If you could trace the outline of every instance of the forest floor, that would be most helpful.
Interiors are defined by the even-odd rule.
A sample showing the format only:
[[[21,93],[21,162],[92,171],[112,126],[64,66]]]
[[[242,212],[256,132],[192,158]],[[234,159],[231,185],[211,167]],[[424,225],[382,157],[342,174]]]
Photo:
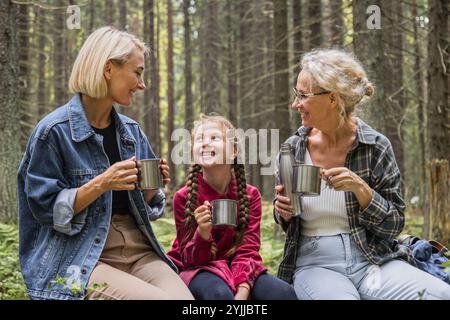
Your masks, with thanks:
[[[12,225],[0,224],[0,300],[9,299],[28,299],[20,270],[18,255],[18,229],[17,225]],[[270,273],[276,275],[278,266],[282,258],[284,242],[284,233],[278,232],[272,216],[272,203],[263,200],[263,211],[261,227],[261,248],[260,253]],[[153,227],[158,239],[166,250],[169,250],[175,237],[175,228],[172,211],[169,206],[165,217],[164,217],[152,223]],[[421,216],[407,212],[407,222],[403,233],[420,236],[422,232],[423,219]]]

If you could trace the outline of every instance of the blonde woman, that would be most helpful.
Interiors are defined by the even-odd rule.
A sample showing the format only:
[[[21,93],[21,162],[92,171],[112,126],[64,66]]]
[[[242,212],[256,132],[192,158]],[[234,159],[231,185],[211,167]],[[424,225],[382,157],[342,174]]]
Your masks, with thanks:
[[[450,299],[450,285],[418,269],[399,258],[411,258],[405,247],[395,246],[394,240],[402,231],[405,219],[404,212],[405,207],[400,190],[400,174],[390,142],[387,138],[353,115],[355,108],[374,94],[374,89],[361,65],[353,55],[339,50],[322,49],[305,54],[301,62],[301,68],[294,91],[295,97],[292,106],[301,115],[302,125],[293,136],[286,141],[294,147],[296,159],[303,163],[312,164],[323,168],[321,193],[319,197],[301,197],[301,214],[294,217],[289,198],[282,196],[283,186],[277,185],[275,189],[277,193],[274,209],[275,219],[287,232],[284,258],[279,269],[279,277],[293,284],[299,299],[417,299],[421,297],[428,299]]]
[[[84,43],[73,66],[69,86],[74,95],[71,100],[42,119],[31,134],[18,174],[20,249],[21,268],[29,295],[33,299],[82,299],[86,297],[93,299],[192,299],[192,295],[176,273],[176,267],[166,255],[156,238],[149,222],[162,216],[165,205],[165,197],[162,190],[143,192],[134,188],[137,178],[136,159],[156,158],[147,138],[136,122],[116,112],[113,103],[130,106],[135,93],[146,88],[143,80],[145,44],[132,35],[107,26],[94,31]],[[170,181],[169,169],[165,160],[161,160],[160,167],[166,184]]]

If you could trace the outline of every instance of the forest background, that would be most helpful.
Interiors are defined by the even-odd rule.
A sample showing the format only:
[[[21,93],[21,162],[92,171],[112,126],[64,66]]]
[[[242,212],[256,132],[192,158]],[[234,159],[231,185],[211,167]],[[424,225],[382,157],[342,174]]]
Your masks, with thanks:
[[[263,195],[262,244],[261,253],[271,272],[275,273],[282,256],[284,235],[272,219],[273,175],[260,174],[268,164],[249,160],[252,154],[248,148],[262,139],[251,132],[266,134],[267,140],[271,141],[271,129],[279,129],[276,143],[269,143],[268,150],[276,148],[301,125],[300,117],[290,106],[301,55],[313,49],[337,47],[354,52],[367,70],[369,79],[375,84],[375,97],[356,112],[358,116],[390,139],[402,174],[402,186],[407,206],[405,232],[450,244],[450,221],[446,219],[450,210],[449,172],[450,148],[450,17],[450,0],[444,0],[137,0],[122,1],[118,0],[1,0],[0,6],[0,66],[0,299],[21,299],[26,297],[18,261],[17,199],[16,180],[18,166],[31,131],[40,119],[70,99],[67,85],[74,59],[87,36],[97,28],[108,25],[131,32],[147,43],[150,49],[144,76],[147,89],[137,94],[132,108],[118,107],[121,112],[139,122],[158,156],[168,159],[177,142],[169,138],[178,128],[190,129],[200,113],[215,112],[227,117],[238,127],[249,133],[246,138],[246,165],[248,182],[258,187]],[[172,194],[184,183],[186,166],[171,163],[172,183],[166,191],[169,199],[165,217],[153,224],[160,241],[169,249],[175,233],[171,203]]]

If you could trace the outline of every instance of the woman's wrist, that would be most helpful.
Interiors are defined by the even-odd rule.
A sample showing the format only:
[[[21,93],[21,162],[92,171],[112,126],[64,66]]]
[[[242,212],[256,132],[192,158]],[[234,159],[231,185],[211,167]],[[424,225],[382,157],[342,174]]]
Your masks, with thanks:
[[[102,182],[100,175],[90,180],[86,183],[78,188],[74,202],[73,206],[74,214],[77,214],[81,212],[98,198],[106,191],[102,185],[101,180]]]
[[[370,187],[363,179],[359,178],[360,182],[355,192],[354,192],[359,204],[362,209],[364,209],[368,206],[372,199],[373,195],[373,191]]]
[[[104,192],[108,191],[108,188],[107,188],[103,178],[103,174],[101,174],[97,176],[90,181],[92,189],[98,192],[104,193]]]

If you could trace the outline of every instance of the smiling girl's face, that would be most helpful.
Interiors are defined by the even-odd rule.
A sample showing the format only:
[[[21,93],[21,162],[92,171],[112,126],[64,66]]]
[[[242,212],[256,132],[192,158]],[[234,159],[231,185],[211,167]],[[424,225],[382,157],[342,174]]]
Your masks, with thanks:
[[[201,165],[203,167],[225,164],[233,164],[233,160],[235,156],[233,138],[229,139],[227,138],[227,134],[229,135],[230,131],[226,129],[224,125],[218,122],[204,122],[194,130],[193,150],[194,162]]]

